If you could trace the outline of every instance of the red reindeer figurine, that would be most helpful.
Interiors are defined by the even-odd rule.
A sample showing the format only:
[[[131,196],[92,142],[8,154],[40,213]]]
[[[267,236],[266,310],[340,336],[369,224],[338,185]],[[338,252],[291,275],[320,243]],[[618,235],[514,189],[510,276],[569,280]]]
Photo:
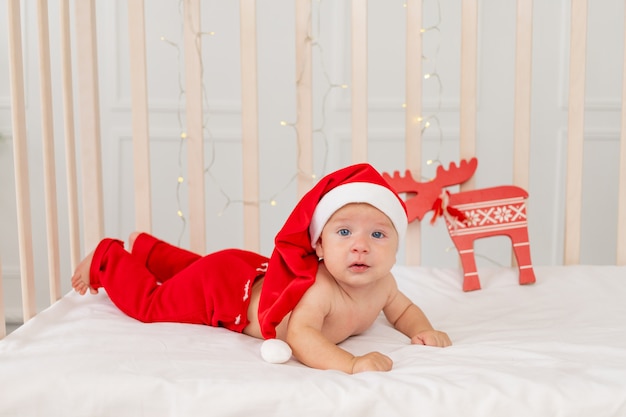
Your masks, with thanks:
[[[516,186],[502,186],[454,193],[450,193],[445,187],[460,184],[471,178],[477,168],[477,159],[473,157],[470,161],[462,160],[460,164],[451,163],[447,170],[442,166],[438,167],[435,178],[427,182],[415,182],[409,170],[402,177],[397,170],[392,177],[384,172],[384,177],[399,194],[407,193],[406,205],[410,222],[416,219],[422,220],[427,212],[433,210],[434,214],[431,223],[441,216],[445,218],[450,236],[460,255],[464,273],[463,290],[468,291],[481,289],[475,261],[473,245],[476,239],[492,236],[506,235],[510,237],[519,270],[519,284],[530,284],[535,282],[535,277],[531,262],[525,202],[528,195],[526,191]]]

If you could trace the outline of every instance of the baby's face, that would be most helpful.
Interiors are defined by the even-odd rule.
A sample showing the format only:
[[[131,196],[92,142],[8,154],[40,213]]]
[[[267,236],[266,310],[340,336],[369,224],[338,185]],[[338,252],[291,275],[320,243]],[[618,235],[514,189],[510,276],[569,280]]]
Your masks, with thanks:
[[[316,248],[317,257],[323,258],[327,269],[338,281],[343,279],[352,284],[366,283],[386,275],[395,263],[398,246],[398,235],[390,219],[381,211],[366,203],[353,203],[345,206],[336,211],[330,218],[324,227]]]

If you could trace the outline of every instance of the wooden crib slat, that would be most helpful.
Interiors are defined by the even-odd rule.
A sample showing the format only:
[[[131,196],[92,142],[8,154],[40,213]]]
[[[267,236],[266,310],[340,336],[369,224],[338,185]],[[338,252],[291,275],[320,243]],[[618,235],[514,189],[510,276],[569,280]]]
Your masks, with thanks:
[[[61,297],[58,211],[57,200],[53,117],[50,56],[48,10],[47,0],[38,0],[37,5],[38,26],[39,62],[42,136],[43,144],[44,191],[46,226],[46,233],[48,257],[49,292],[51,304]]]
[[[72,75],[69,0],[61,0],[59,5],[60,21],[60,42],[63,108],[63,115],[65,139],[65,158],[68,206],[68,222],[71,268],[74,269],[80,261],[80,236],[76,156],[75,130],[74,119],[74,107]]]
[[[201,45],[200,0],[185,0],[184,5],[184,39],[185,61],[185,85],[186,107],[187,111],[186,118],[187,123],[186,136],[188,155],[188,178],[190,249],[198,253],[205,253],[206,239],[204,168],[203,117],[203,107],[202,103],[203,95]]]
[[[626,133],[623,128],[620,149],[620,162],[618,186],[619,187],[618,204],[617,235],[617,254],[616,265],[626,265]],[[626,116],[622,116],[622,124],[626,123]],[[623,108],[626,104],[622,104]]]
[[[297,113],[295,125],[298,149],[297,165],[299,173],[298,178],[298,196],[302,196],[311,188],[313,180],[309,174],[313,173],[313,144],[312,140],[313,122],[312,85],[312,68],[311,23],[312,15],[311,0],[296,0],[295,7],[296,76],[296,109]]]
[[[461,41],[461,86],[460,99],[461,103],[460,116],[460,159],[469,159],[475,156],[476,152],[477,86],[477,40],[478,0],[463,0],[462,4]],[[461,185],[461,190],[475,189],[473,177]]]
[[[422,0],[407,0],[406,5],[406,67],[405,71],[406,95],[405,122],[405,157],[406,169],[410,170],[414,178],[421,178],[421,153],[422,142],[421,127],[422,103]],[[409,225],[405,242],[406,252],[406,265],[419,265],[421,261],[421,222],[414,221]]]
[[[626,9],[624,12],[624,50],[623,63],[622,98],[621,131],[618,190],[618,208],[617,231],[617,257],[616,261],[617,265],[626,265]]]
[[[77,63],[78,73],[78,105],[80,122],[82,199],[84,219],[84,243],[87,251],[93,250],[104,234],[104,214],[100,141],[101,141],[97,52],[95,6],[94,0],[82,0],[75,2]]]
[[[23,317],[25,322],[36,314],[36,306],[34,280],[34,262],[30,194],[26,129],[23,63],[21,31],[21,23],[20,0],[8,0],[8,5],[9,59],[11,86],[11,100],[15,179],[16,183],[16,200],[18,240],[20,259],[20,269]]]
[[[135,226],[137,230],[151,232],[152,225],[149,141],[149,128],[147,78],[146,46],[144,0],[128,0],[128,19],[130,62],[131,92],[132,108],[132,129],[135,207]]]
[[[256,0],[240,0],[241,39],[242,111],[242,150],[243,180],[243,196],[244,248],[254,251],[260,251],[260,214],[259,201],[258,118],[258,104],[257,51],[256,34],[257,30],[256,21]]]
[[[587,8],[587,0],[571,0],[570,66],[569,74],[568,135],[568,152],[566,182],[564,260],[565,265],[578,264],[580,256],[581,213],[582,197],[582,177],[584,126],[584,106],[585,90],[586,56]]]
[[[0,340],[4,338],[7,334],[6,325],[6,319],[4,301],[3,281],[2,266],[2,261],[0,256]]]
[[[352,0],[352,42],[351,46],[352,80],[352,163],[367,162],[368,146],[368,74],[367,49],[368,45],[367,38],[367,2],[360,0]]]
[[[532,10],[533,4],[532,0],[517,0],[517,7],[515,77],[515,88],[514,151],[513,180],[514,184],[528,190],[529,186],[529,181],[531,122],[532,58]]]
[[[617,265],[626,265],[626,128],[622,127],[622,135],[620,147],[619,167],[618,192],[617,215]],[[626,102],[622,99],[622,126],[626,123],[626,112],[624,109],[626,106]],[[626,79],[622,82],[626,83]],[[624,94],[626,94],[626,90],[624,90]]]

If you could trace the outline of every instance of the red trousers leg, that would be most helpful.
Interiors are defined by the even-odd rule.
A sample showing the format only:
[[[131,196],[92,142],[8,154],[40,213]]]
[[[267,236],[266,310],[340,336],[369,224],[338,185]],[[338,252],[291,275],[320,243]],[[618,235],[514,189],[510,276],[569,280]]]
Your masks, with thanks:
[[[159,282],[163,282],[170,278],[194,262],[202,257],[198,254],[191,252],[158,239],[146,233],[141,233],[136,239],[132,248],[132,255],[140,260]]]
[[[255,279],[264,273],[267,258],[252,252],[231,249],[200,257],[196,255],[196,260],[177,272],[160,284],[156,275],[146,266],[147,262],[151,269],[173,268],[162,260],[174,255],[179,249],[167,244],[154,246],[148,257],[136,256],[126,251],[120,241],[105,239],[99,244],[94,253],[90,274],[91,285],[95,287],[103,286],[111,299],[125,314],[145,322],[168,321],[222,326],[241,333],[248,322],[247,311],[250,301],[249,294]],[[157,257],[159,253],[164,257]]]

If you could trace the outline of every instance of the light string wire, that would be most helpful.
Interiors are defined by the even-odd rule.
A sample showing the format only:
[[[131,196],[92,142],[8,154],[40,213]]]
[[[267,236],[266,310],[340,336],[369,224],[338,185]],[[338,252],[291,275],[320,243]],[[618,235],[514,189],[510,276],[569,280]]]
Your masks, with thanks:
[[[183,114],[182,104],[185,91],[182,80],[182,72],[180,71],[181,59],[181,50],[178,44],[168,39],[164,36],[160,36],[160,40],[170,46],[175,50],[177,56],[176,60],[179,68],[178,75],[178,84],[179,92],[178,97],[177,116],[179,131],[177,163],[178,167],[178,176],[175,191],[177,211],[176,213],[181,222],[181,230],[179,233],[178,242],[179,246],[186,228],[186,219],[182,208],[181,199],[181,189],[184,182],[183,163],[182,157],[183,159],[184,140],[187,136],[183,129],[182,112]]]
[[[183,99],[186,93],[183,83],[182,74],[183,61],[181,51],[179,44],[170,40],[164,36],[160,36],[160,40],[174,49],[176,53],[176,61],[178,65],[177,79],[178,85],[178,100],[177,113],[178,127],[180,132],[178,140],[178,153],[177,157],[178,167],[178,174],[175,191],[177,209],[176,213],[181,222],[181,230],[178,237],[178,242],[179,246],[186,229],[187,221],[183,209],[181,196],[182,192],[182,188],[185,182],[185,176],[183,158],[183,154],[188,136],[185,130],[185,126],[183,120]],[[195,37],[195,50],[199,57],[201,77],[202,81],[202,93],[203,109],[209,109],[205,84],[204,83],[204,65],[202,59],[200,39],[205,36],[213,36],[216,32],[202,32],[193,27],[191,16],[183,14],[184,4],[183,0],[179,0],[178,10],[180,26],[180,33],[184,33],[184,24],[187,23]],[[211,172],[211,168],[215,159],[215,144],[212,133],[208,127],[209,111],[203,111],[202,134],[202,139],[204,142],[205,134],[209,140],[211,160],[207,167],[203,170],[216,184],[221,194],[228,198],[227,194],[215,179]]]
[[[274,206],[277,205],[276,199],[278,195],[287,189],[300,175],[304,176],[308,176],[315,180],[315,173],[305,173],[301,168],[299,164],[296,165],[296,171],[288,180],[281,189],[270,197],[270,204]],[[288,122],[284,120],[280,120],[280,125],[291,128],[295,134],[296,142],[296,150],[297,156],[296,160],[299,161],[302,153],[302,150],[300,133],[296,126],[300,117],[299,110],[296,115],[296,120],[292,122]],[[312,27],[313,11],[311,7],[307,20],[308,33],[305,40],[305,43],[312,43],[313,41]],[[306,66],[309,60],[309,57],[304,57],[305,62],[299,74],[297,75],[295,85],[296,92],[302,83],[302,80]]]
[[[440,26],[442,22],[441,0],[434,0],[436,7],[436,17],[435,21],[432,25],[424,26],[420,31],[422,35],[431,33],[436,35],[437,41],[433,49],[433,54],[422,54],[422,62],[429,67],[422,76],[426,82],[436,82],[437,92],[436,106],[433,113],[425,117],[423,115],[418,118],[422,124],[421,133],[422,137],[431,129],[435,130],[438,143],[435,157],[427,160],[427,165],[442,165],[441,156],[443,145],[443,133],[439,117],[442,109],[443,83],[442,79],[438,71],[438,64],[441,46],[442,35]],[[506,266],[492,258],[474,251],[474,256],[485,260],[494,265],[504,267]],[[445,253],[449,252],[456,251],[456,247],[452,246],[445,247]],[[422,179],[429,181],[433,179],[422,175]]]
[[[314,179],[318,177],[313,173],[305,173],[298,167],[296,173],[288,180],[286,184],[268,198],[257,201],[247,201],[243,199],[233,199],[220,183],[212,171],[216,158],[216,146],[213,134],[209,128],[210,111],[206,86],[204,79],[204,63],[201,48],[201,37],[216,35],[214,31],[204,32],[193,25],[189,9],[185,14],[184,0],[179,0],[178,10],[180,26],[180,32],[184,34],[184,23],[188,25],[195,38],[195,51],[198,55],[199,59],[202,83],[203,118],[202,128],[203,136],[202,140],[208,139],[210,159],[203,171],[215,186],[226,202],[216,214],[220,217],[232,204],[239,203],[249,205],[258,205],[264,203],[275,206],[280,195],[284,193],[299,175],[307,175]],[[178,87],[178,95],[177,118],[179,131],[177,160],[178,166],[178,173],[175,190],[177,210],[176,214],[181,222],[181,228],[178,238],[178,244],[182,241],[187,225],[182,202],[182,193],[185,182],[184,161],[184,151],[188,137],[183,119],[184,109],[184,97],[186,93],[182,75],[184,66],[181,48],[179,44],[161,35],[160,40],[175,50],[178,67],[177,81]],[[321,109],[321,122],[319,127],[313,130],[313,134],[321,137],[324,148],[324,154],[322,172],[325,172],[328,158],[328,140],[325,128],[326,124],[327,104],[331,91],[336,88],[347,88],[346,84],[333,83],[326,67],[323,48],[318,39],[321,33],[321,0],[317,0],[318,8],[315,20],[316,34],[309,33],[306,40],[318,53],[323,76],[327,83],[327,88],[323,94]],[[300,138],[294,123],[280,122],[284,126],[290,126],[295,130],[298,158],[301,153]],[[313,9],[309,16],[309,28],[313,27]],[[301,73],[296,80],[296,86],[301,85],[302,79]]]
[[[310,43],[312,50],[312,55],[316,52],[322,76],[326,84],[326,87],[322,94],[320,109],[320,119],[318,127],[314,127],[312,133],[314,138],[317,137],[321,138],[322,145],[324,150],[321,171],[322,175],[326,172],[329,152],[329,144],[328,135],[326,131],[327,113],[328,104],[331,92],[336,89],[347,89],[348,85],[344,83],[337,83],[332,80],[331,76],[326,64],[326,55],[324,47],[320,41],[322,30],[322,4],[323,0],[316,0],[313,4],[317,3],[317,8],[312,7],[309,13],[308,20],[309,33],[304,41]],[[292,184],[300,174],[314,179],[318,178],[318,174],[303,171],[298,165],[297,171],[280,191],[272,196],[270,200],[272,205],[276,205],[275,198]],[[296,138],[298,161],[302,151],[300,134],[296,128],[300,115],[297,113],[295,122],[280,121],[280,125],[293,128]],[[303,72],[306,65],[302,65],[302,70],[296,79],[296,90],[302,83]],[[309,57],[304,57],[307,62]],[[311,58],[315,61],[315,57]]]
[[[329,145],[328,136],[326,131],[327,113],[327,108],[331,93],[337,89],[348,89],[347,83],[337,83],[332,80],[326,65],[326,56],[323,45],[320,41],[322,32],[321,25],[321,15],[322,0],[317,0],[318,5],[314,28],[316,28],[312,42],[313,53],[316,49],[319,58],[319,62],[323,77],[326,83],[326,88],[322,95],[320,114],[320,122],[319,127],[313,129],[313,135],[321,136],[324,147],[324,157],[321,172],[326,174],[327,159],[328,161]]]
[[[204,32],[193,26],[193,20],[190,14],[190,8],[187,8],[187,15],[185,18],[190,27],[195,39],[194,46],[200,67],[202,86],[203,124],[202,122],[203,141],[207,137],[210,150],[210,159],[208,163],[204,168],[203,172],[211,181],[225,200],[223,207],[217,213],[217,217],[222,216],[225,210],[234,202],[241,202],[241,200],[233,200],[218,180],[213,173],[212,169],[216,159],[216,143],[212,132],[209,127],[209,121],[211,112],[208,100],[208,95],[204,78],[204,71],[205,67],[201,47],[201,41],[204,36],[214,36],[216,32],[212,31]]]
[[[442,79],[438,71],[438,64],[441,47],[442,34],[440,28],[442,21],[441,5],[440,0],[435,0],[436,12],[436,18],[434,23],[426,26],[422,26],[420,30],[423,39],[425,34],[436,34],[436,40],[434,50],[432,54],[424,53],[423,49],[421,58],[424,66],[428,68],[422,76],[426,82],[432,83],[436,83],[437,93],[436,105],[433,113],[426,116],[422,114],[419,118],[422,125],[421,130],[421,136],[424,137],[428,131],[434,130],[437,138],[437,149],[434,158],[431,158],[426,161],[427,165],[441,165],[441,155],[443,144],[443,133],[439,117],[442,108],[443,86]]]

